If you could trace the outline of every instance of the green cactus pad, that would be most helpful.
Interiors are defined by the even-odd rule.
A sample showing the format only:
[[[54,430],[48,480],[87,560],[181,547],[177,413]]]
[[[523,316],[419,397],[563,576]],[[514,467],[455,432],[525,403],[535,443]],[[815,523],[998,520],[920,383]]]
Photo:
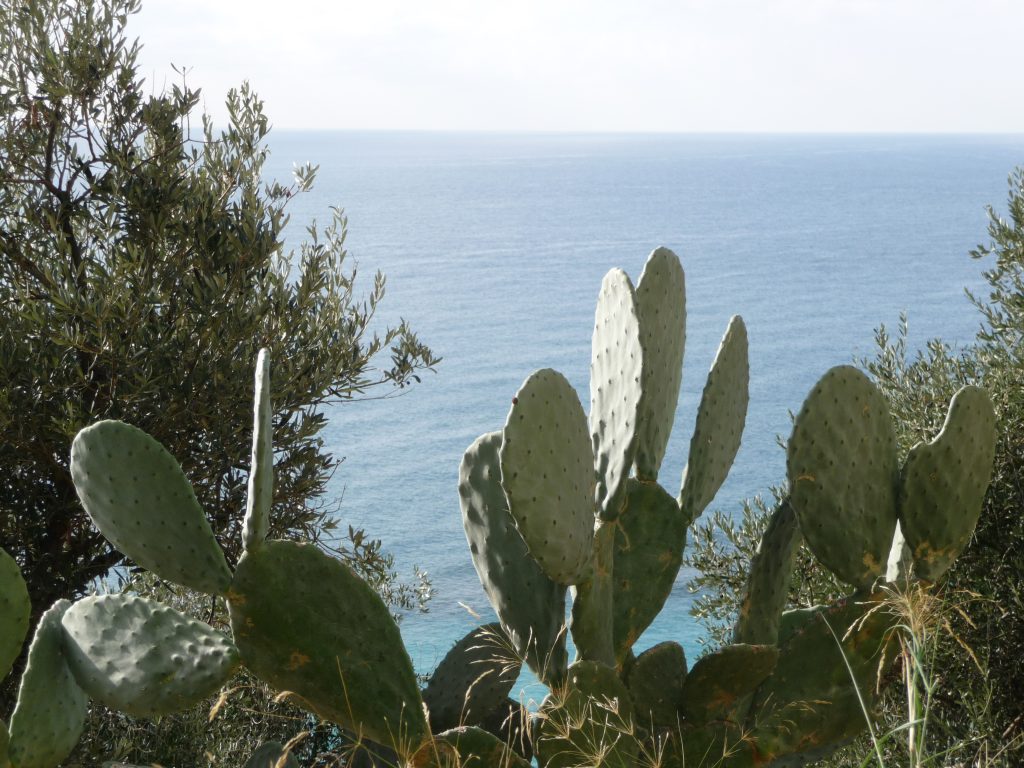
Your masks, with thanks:
[[[594,462],[586,416],[571,384],[559,372],[543,368],[528,377],[514,399],[505,425],[500,449],[501,483],[507,497],[509,511],[532,556],[551,579],[563,585],[577,584],[589,575],[594,526],[595,494]]]
[[[683,474],[680,505],[689,521],[696,520],[712,500],[726,478],[740,445],[747,411],[749,374],[747,332],[741,316],[732,317],[718,349],[704,388],[691,441],[687,465]]]
[[[974,530],[991,477],[997,433],[995,412],[987,391],[975,386],[966,386],[953,397],[942,431],[931,442],[914,446],[903,467],[899,511],[901,528],[913,555],[914,571],[917,576],[934,581],[948,569],[966,546]]]
[[[635,464],[636,476],[644,480],[656,480],[665,452],[674,421],[682,378],[686,328],[685,276],[677,256],[667,248],[658,248],[649,256],[636,289],[636,300],[639,319],[641,344],[644,354]]]
[[[859,588],[867,588],[885,572],[897,519],[897,487],[898,473],[895,436],[886,400],[865,375],[852,366],[838,366],[827,372],[813,388],[797,417],[788,445],[787,462],[791,502],[804,537],[816,557],[842,580]]]
[[[513,699],[509,698],[498,708],[491,713],[479,727],[494,734],[524,759],[530,761],[533,757],[532,744],[530,736],[530,712],[524,705]]]
[[[0,681],[6,676],[20,653],[28,630],[31,607],[28,590],[16,561],[4,550],[0,547]]]
[[[21,680],[17,701],[10,723],[9,759],[16,768],[55,768],[67,758],[75,747],[82,732],[87,710],[87,697],[76,682],[65,661],[63,652],[64,634],[61,624],[61,617],[71,604],[68,600],[59,600],[41,617],[29,650],[26,668]]]
[[[612,520],[618,515],[623,501],[624,485],[629,474],[635,454],[643,359],[634,289],[629,277],[620,269],[613,269],[604,277],[598,300],[593,334],[590,385],[591,404],[589,418],[597,482],[596,501],[599,514],[604,520]]]
[[[94,699],[115,710],[139,717],[154,717],[186,709],[220,689],[230,678],[239,665],[238,652],[228,638],[206,625],[156,601],[129,595],[104,595],[84,599],[74,604],[63,616],[62,623],[65,633],[65,657],[80,687]]]
[[[891,657],[884,653],[884,647],[895,640],[891,633],[894,619],[880,604],[881,595],[861,599],[848,599],[824,608],[804,610],[794,618],[793,631],[780,648],[779,661],[772,675],[760,686],[754,698],[750,719],[757,724],[753,737],[766,763],[791,755],[823,755],[864,730],[865,724],[860,698],[853,684],[854,679],[865,704],[872,709],[877,699],[876,686],[885,668],[883,662]]]
[[[551,768],[572,768],[595,765],[605,768],[634,768],[640,746],[636,738],[632,704],[629,692],[612,669],[597,662],[579,661],[569,667],[566,686],[548,696],[541,708],[541,720],[534,744],[539,764]]]
[[[492,432],[479,437],[465,452],[460,468],[459,490],[464,528],[475,568],[490,602],[519,655],[524,658],[540,679],[554,685],[564,677],[566,667],[565,620],[565,588],[548,578],[531,556],[508,511],[506,496],[501,486],[498,454],[502,438],[500,432]]]
[[[465,726],[447,730],[433,737],[432,743],[425,744],[414,757],[412,763],[413,768],[529,768],[529,764],[498,737],[481,728],[472,726]]]
[[[415,674],[393,618],[377,593],[346,565],[310,545],[284,541],[266,541],[260,548],[246,553],[240,561],[228,595],[231,625],[235,640],[246,667],[273,686],[296,695],[307,708],[327,720],[401,752],[419,745],[428,731]]]
[[[687,674],[681,698],[681,711],[688,724],[700,726],[715,719],[741,724],[745,714],[748,698],[772,672],[779,658],[778,649],[773,646],[761,645],[735,644],[725,646],[697,661]]]
[[[71,474],[81,502],[100,532],[119,550],[140,565],[162,578],[211,594],[222,594],[230,584],[231,572],[191,486],[178,463],[163,446],[141,430],[118,421],[102,421],[80,431],[74,440],[71,452]]]
[[[684,650],[677,642],[665,641],[646,650],[637,657],[630,670],[626,682],[632,697],[638,725],[652,731],[658,727],[673,728],[679,726],[680,714],[679,710],[684,683],[687,676],[687,664]]]
[[[268,533],[273,494],[273,434],[269,351],[261,348],[258,355],[255,378],[254,416],[251,459],[246,510],[243,526],[243,543],[245,550],[254,549],[264,541]]]
[[[615,658],[613,643],[614,551],[617,526],[615,521],[601,521],[595,531],[593,566],[590,577],[572,589],[573,598],[570,629],[577,653],[577,660],[584,659],[614,666]]]
[[[504,704],[519,674],[521,665],[515,650],[501,625],[495,622],[476,627],[456,643],[436,668],[423,693],[423,699],[428,708],[430,725],[433,732],[443,731],[463,725],[479,725],[494,711]]]
[[[245,763],[243,768],[300,768],[299,762],[290,751],[285,755],[285,746],[275,740],[261,744]],[[285,757],[282,763],[281,757]]]
[[[613,640],[617,665],[621,667],[633,645],[661,611],[672,589],[681,565],[686,538],[686,522],[674,499],[657,484],[633,479],[628,482],[626,508],[617,522],[614,564],[613,623]]]
[[[745,593],[734,634],[734,643],[775,645],[778,641],[780,619],[788,599],[790,579],[797,550],[801,540],[796,518],[788,499],[783,499],[774,510],[751,562]]]

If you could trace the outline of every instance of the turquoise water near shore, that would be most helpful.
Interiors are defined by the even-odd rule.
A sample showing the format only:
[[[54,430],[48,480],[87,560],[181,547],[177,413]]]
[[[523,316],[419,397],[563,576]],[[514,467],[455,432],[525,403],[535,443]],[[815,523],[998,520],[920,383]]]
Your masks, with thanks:
[[[470,627],[493,616],[470,561],[461,525],[456,484],[461,453],[479,434],[502,427],[512,395],[531,370],[551,366],[564,372],[587,404],[590,332],[602,274],[618,265],[637,278],[649,251],[663,244],[680,254],[687,276],[688,333],[682,397],[660,482],[676,493],[704,377],[730,315],[742,314],[748,326],[751,355],[751,398],[744,441],[729,479],[711,505],[729,512],[784,478],[784,456],[776,443],[812,383],[826,368],[872,352],[874,327],[895,324],[906,310],[915,346],[938,334],[954,344],[969,344],[980,321],[963,288],[984,294],[983,265],[968,258],[968,250],[986,239],[986,204],[1003,205],[1008,172],[1024,160],[1024,136],[719,136],[407,133],[272,133],[267,176],[287,180],[294,162],[321,164],[316,190],[294,200],[288,239],[297,245],[310,219],[328,220],[329,205],[343,206],[350,219],[348,246],[367,288],[374,269],[384,270],[389,282],[381,319],[406,319],[444,360],[436,372],[398,398],[331,407],[325,445],[345,460],[330,486],[331,497],[344,496],[339,518],[381,538],[405,576],[417,565],[429,572],[436,590],[428,614],[406,616],[401,630],[419,671],[428,671]],[[662,615],[639,641],[640,649],[669,638],[682,642],[690,658],[698,655],[701,630],[688,613],[691,601],[684,570]]]

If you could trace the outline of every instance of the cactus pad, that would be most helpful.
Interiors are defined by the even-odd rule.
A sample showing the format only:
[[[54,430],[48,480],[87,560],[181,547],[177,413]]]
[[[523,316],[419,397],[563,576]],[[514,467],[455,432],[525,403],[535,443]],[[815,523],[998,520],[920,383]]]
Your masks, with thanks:
[[[273,433],[269,351],[262,348],[258,354],[255,377],[254,415],[251,460],[245,518],[243,524],[243,545],[246,550],[258,547],[267,536],[273,495]]]
[[[595,531],[593,567],[589,578],[572,588],[573,597],[570,630],[577,652],[576,658],[599,662],[611,666],[616,665],[613,643],[614,615],[613,609],[614,591],[613,575],[617,521],[600,521]]]
[[[626,506],[617,523],[613,574],[614,582],[613,608],[614,612],[613,639],[617,664],[622,665],[630,649],[660,612],[671,592],[680,568],[686,537],[686,522],[675,500],[657,484],[631,479],[628,484]]]
[[[595,485],[593,456],[586,418],[575,391],[563,375],[551,369],[543,369],[532,374],[518,391],[504,427],[500,451],[501,483],[508,499],[509,511],[532,556],[551,579],[563,585],[577,584],[589,575],[593,537]]]
[[[636,300],[640,326],[640,336],[644,357],[641,381],[642,391],[639,409],[635,469],[637,478],[656,481],[674,421],[682,378],[686,327],[685,276],[677,256],[667,248],[658,248],[649,256],[636,289]]]
[[[105,595],[83,599],[75,604],[63,615],[62,624],[66,635],[64,656],[79,685],[93,698],[111,708],[138,717],[153,717],[183,710],[214,693],[229,680],[239,664],[238,652],[228,638],[203,623],[155,601],[129,595]]]
[[[20,653],[28,630],[31,605],[27,587],[16,561],[4,550],[0,547],[0,681],[6,676]]]
[[[29,650],[26,668],[21,680],[17,701],[10,723],[9,760],[18,768],[53,768],[65,760],[75,747],[82,732],[87,709],[87,697],[76,682],[65,661],[63,652],[64,634],[61,624],[61,617],[71,604],[68,600],[59,600],[41,617]]]
[[[499,623],[489,623],[475,628],[457,642],[437,667],[423,693],[423,699],[428,708],[431,731],[438,732],[464,725],[479,725],[494,711],[504,704],[519,675],[521,664],[505,632]]]
[[[995,413],[987,391],[975,386],[961,388],[953,398],[942,430],[931,442],[914,446],[903,467],[899,511],[902,531],[911,550],[916,575],[934,581],[949,568],[968,542],[976,524],[991,476],[997,434]]]
[[[817,559],[844,581],[858,588],[867,588],[885,572],[897,519],[897,457],[893,426],[885,398],[863,373],[849,365],[830,369],[813,388],[798,415],[788,444],[787,463],[791,502],[804,537]]]
[[[828,607],[802,612],[800,625],[780,648],[779,662],[772,674],[756,692],[751,716],[757,725],[752,735],[767,763],[778,757],[797,753],[810,756],[826,754],[839,744],[864,730],[864,715],[853,679],[869,710],[877,699],[876,688],[887,657],[883,648],[892,638],[890,632],[893,619],[884,608],[878,608],[879,596],[859,601],[849,599]]]
[[[549,695],[541,708],[541,720],[535,746],[539,764],[551,768],[573,768],[584,765],[599,765],[603,768],[633,768],[640,747],[636,738],[631,699],[628,691],[612,669],[597,662],[579,661],[569,668],[565,687]]]
[[[529,768],[529,764],[498,737],[487,731],[475,726],[465,726],[447,730],[433,737],[433,741],[424,745],[412,759],[412,768]]]
[[[475,568],[489,600],[519,655],[524,658],[539,678],[551,684],[560,680],[566,669],[565,624],[565,588],[548,578],[531,556],[508,511],[505,494],[500,484],[499,452],[501,432],[492,432],[479,437],[465,452],[460,468],[459,492],[464,527]]]
[[[290,751],[285,755],[284,745],[276,741],[270,741],[262,744],[249,758],[242,768],[300,768],[299,762]]]
[[[10,768],[9,755],[9,740],[10,742],[9,732],[5,723],[0,719],[0,768]]]
[[[260,548],[246,553],[239,563],[228,596],[232,632],[246,666],[267,682],[298,697],[301,703],[323,718],[401,752],[419,745],[428,731],[415,675],[394,620],[378,595],[346,565],[312,546],[285,541],[266,541]]]
[[[666,641],[649,648],[637,657],[628,674],[627,683],[633,702],[639,726],[652,730],[657,727],[676,728],[679,724],[679,708],[687,672],[687,664],[683,648],[678,643]]]
[[[774,510],[751,562],[744,598],[739,610],[739,615],[733,640],[738,643],[776,645],[778,640],[780,618],[788,600],[790,579],[795,555],[801,540],[796,518],[788,499],[783,499]]]
[[[590,385],[591,407],[589,417],[597,482],[596,501],[599,514],[604,520],[613,520],[618,514],[622,504],[624,486],[632,465],[635,452],[643,359],[634,289],[629,277],[620,269],[613,269],[604,277],[598,300],[593,334]]]
[[[690,447],[687,465],[683,475],[680,505],[689,522],[695,520],[712,500],[726,478],[741,443],[749,397],[749,373],[747,332],[741,316],[732,317],[718,349],[702,394]]]
[[[710,721],[721,720],[741,725],[749,697],[772,672],[779,658],[779,651],[775,646],[761,645],[734,644],[725,646],[697,661],[687,675],[681,698],[681,710],[688,724],[702,725]]]
[[[161,445],[143,431],[118,421],[102,421],[80,431],[74,440],[71,452],[71,473],[81,502],[100,532],[120,551],[140,565],[162,578],[208,593],[222,594],[230,584],[231,572],[191,486],[174,457]]]

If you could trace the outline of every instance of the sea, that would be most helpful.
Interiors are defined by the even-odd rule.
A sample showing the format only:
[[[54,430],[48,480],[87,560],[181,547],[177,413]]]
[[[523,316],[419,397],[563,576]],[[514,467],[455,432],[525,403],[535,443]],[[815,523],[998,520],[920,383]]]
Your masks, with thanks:
[[[412,581],[415,567],[427,572],[434,588],[427,612],[404,615],[400,629],[417,671],[428,674],[459,637],[494,616],[473,568],[461,522],[456,476],[463,452],[479,434],[502,428],[515,391],[533,370],[552,366],[569,377],[587,408],[591,332],[596,298],[604,273],[620,266],[636,280],[650,251],[664,245],[680,255],[687,278],[687,337],[681,398],[660,481],[673,495],[678,492],[700,392],[728,318],[740,313],[749,329],[750,401],[743,442],[730,475],[709,508],[737,515],[744,501],[783,481],[785,459],[776,437],[788,435],[792,416],[816,379],[830,367],[873,354],[876,327],[895,327],[906,312],[912,348],[938,336],[957,347],[970,344],[981,322],[964,289],[985,298],[984,262],[969,258],[969,250],[987,241],[988,207],[1004,208],[1010,171],[1024,160],[1024,135],[715,135],[409,132],[281,132],[271,132],[266,177],[288,182],[297,163],[320,166],[314,189],[291,200],[287,244],[297,248],[310,222],[328,223],[332,205],[348,215],[348,263],[358,268],[356,293],[366,294],[378,269],[387,276],[387,292],[377,317],[380,327],[406,320],[443,361],[409,389],[330,406],[324,448],[344,460],[328,487],[328,498],[340,501],[338,520],[380,539],[401,578]],[[667,639],[682,643],[690,660],[699,656],[704,632],[690,613],[692,573],[682,570],[663,613],[639,640],[637,651]],[[544,694],[526,675],[521,680],[523,699]]]

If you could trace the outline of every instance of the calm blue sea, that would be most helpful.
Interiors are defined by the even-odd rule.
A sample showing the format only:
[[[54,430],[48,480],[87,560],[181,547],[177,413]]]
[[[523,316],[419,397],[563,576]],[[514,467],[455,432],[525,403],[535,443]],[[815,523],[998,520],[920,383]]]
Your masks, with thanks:
[[[751,400],[744,441],[730,478],[711,506],[730,511],[784,477],[784,456],[776,443],[813,381],[829,367],[872,352],[874,330],[881,322],[895,327],[901,310],[909,314],[912,341],[919,345],[935,334],[960,345],[970,342],[980,318],[964,296],[964,286],[983,292],[982,268],[966,254],[986,237],[986,204],[1003,205],[1008,172],[1024,160],[1024,137],[550,135],[546,134],[346,133],[272,133],[268,175],[286,181],[295,162],[321,165],[316,189],[294,201],[289,239],[296,244],[310,219],[328,220],[329,206],[343,206],[350,219],[348,247],[367,285],[375,269],[386,272],[388,292],[381,317],[390,322],[405,317],[444,360],[434,374],[399,399],[344,404],[329,411],[328,448],[345,459],[329,490],[342,498],[341,519],[381,538],[405,577],[418,565],[430,572],[436,592],[427,614],[405,617],[401,631],[420,671],[429,671],[455,640],[477,623],[467,607],[491,621],[492,614],[471,564],[461,524],[456,484],[461,453],[479,434],[502,427],[512,395],[531,370],[553,366],[567,375],[588,404],[589,347],[595,301],[604,272],[619,265],[636,279],[650,250],[662,244],[678,252],[686,269],[689,317],[682,399],[661,480],[673,492],[677,491],[703,380],[730,315],[743,314],[751,340]],[[675,638],[695,658],[701,630],[687,613],[691,602],[684,571],[663,614],[640,641],[640,647]]]

